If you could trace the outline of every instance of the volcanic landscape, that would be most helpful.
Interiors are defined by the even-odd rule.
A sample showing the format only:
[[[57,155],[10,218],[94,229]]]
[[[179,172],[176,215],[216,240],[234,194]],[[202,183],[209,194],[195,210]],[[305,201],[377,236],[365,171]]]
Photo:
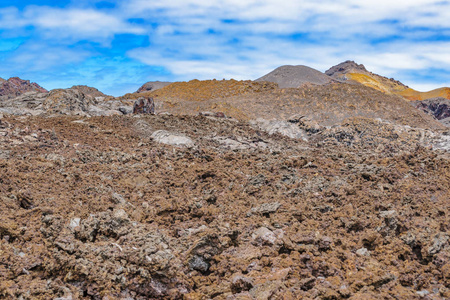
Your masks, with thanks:
[[[0,299],[295,299],[450,299],[450,88],[418,92],[398,81],[375,74],[353,61],[346,61],[323,73],[305,66],[283,66],[256,80],[194,80],[187,82],[147,82],[138,91],[119,97],[107,96],[93,87],[83,86],[48,91],[37,84],[15,77],[0,82]],[[154,114],[136,110],[136,100],[154,101]]]

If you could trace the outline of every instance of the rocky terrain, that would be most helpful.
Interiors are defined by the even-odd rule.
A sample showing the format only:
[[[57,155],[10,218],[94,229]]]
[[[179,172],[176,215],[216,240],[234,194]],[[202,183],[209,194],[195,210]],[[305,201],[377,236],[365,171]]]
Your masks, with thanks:
[[[0,101],[13,98],[28,92],[35,92],[46,93],[47,91],[36,83],[32,83],[28,80],[23,80],[17,77],[12,77],[7,80],[0,78]]]
[[[450,297],[449,186],[450,169],[448,152],[429,149],[433,131],[414,129],[365,118],[351,118],[334,128],[325,128],[294,118],[289,121],[303,131],[308,140],[289,138],[276,133],[271,135],[248,124],[222,118],[199,116],[134,116],[103,117],[5,117],[1,119],[0,180],[2,222],[0,226],[0,296],[5,299],[209,299],[354,299],[378,297],[404,299],[444,299]]]
[[[431,98],[426,100],[421,101],[417,101],[411,102],[412,105],[428,114],[433,116],[445,125],[450,127],[450,100],[445,98]]]
[[[0,299],[375,299],[450,299],[450,131],[441,120],[447,119],[445,98],[415,102],[356,83],[336,80],[321,84],[304,84],[299,88],[280,88],[275,81],[195,80],[113,98],[85,85],[47,91],[27,91],[13,98],[0,100],[0,253]],[[156,114],[132,114],[134,100],[155,99]]]

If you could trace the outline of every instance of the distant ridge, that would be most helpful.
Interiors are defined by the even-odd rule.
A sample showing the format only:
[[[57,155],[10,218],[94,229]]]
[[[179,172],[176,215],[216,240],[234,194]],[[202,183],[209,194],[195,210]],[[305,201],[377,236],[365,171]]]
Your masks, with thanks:
[[[36,83],[32,82],[28,80],[23,80],[18,77],[12,77],[7,80],[0,78],[0,99],[8,99],[13,98],[22,94],[29,92],[39,92],[44,93],[49,92]]]
[[[388,78],[371,72],[366,69],[364,65],[353,62],[349,60],[332,67],[324,73],[337,80],[359,83],[383,92],[389,94],[399,95],[408,100],[414,101],[417,100],[423,100],[440,97],[450,99],[450,88],[445,87],[426,92],[420,92],[411,88],[399,81],[392,78]]]
[[[137,93],[141,93],[150,91],[154,91],[162,88],[166,86],[171,84],[173,82],[171,82],[151,81],[149,82],[147,82],[140,87],[136,92]]]
[[[255,80],[258,81],[264,81],[273,82],[277,83],[280,88],[298,88],[304,84],[311,83],[309,84],[323,85],[335,81],[334,79],[327,75],[315,69],[302,65],[293,66],[291,65],[286,65],[280,67],[265,75]]]

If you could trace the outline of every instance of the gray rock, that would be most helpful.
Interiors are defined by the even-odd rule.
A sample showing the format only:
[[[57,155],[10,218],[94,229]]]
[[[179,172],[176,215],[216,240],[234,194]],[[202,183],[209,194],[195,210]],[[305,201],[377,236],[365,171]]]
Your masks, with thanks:
[[[272,135],[277,133],[288,137],[297,139],[308,140],[307,133],[296,124],[287,121],[271,120],[272,121],[262,119],[258,119],[251,122],[252,125],[257,127],[258,129],[263,130]]]
[[[421,290],[423,291],[419,291],[415,293],[417,294],[421,297],[424,297],[430,294],[430,292],[426,290]]]
[[[258,213],[264,215],[272,213],[274,213],[278,210],[281,205],[279,202],[273,202],[269,203],[265,203],[259,206],[260,207],[253,208],[251,209],[251,213]]]
[[[370,256],[370,253],[368,249],[366,248],[361,248],[357,250],[356,253],[357,255],[362,256]]]
[[[256,230],[252,236],[252,237],[254,241],[257,245],[265,245],[272,246],[276,243],[277,239],[276,235],[272,231],[265,227],[261,227]]]
[[[202,273],[204,273],[208,271],[210,267],[210,264],[203,258],[197,255],[194,255],[189,262],[189,266],[192,270],[196,270]]]
[[[75,228],[80,226],[80,223],[81,219],[79,218],[74,218],[70,220],[69,227],[70,228],[73,230]]]
[[[210,139],[220,144],[219,148],[222,148],[230,150],[242,150],[249,149],[266,148],[268,147],[266,142],[262,141],[255,141],[247,140],[243,138],[239,137],[234,137],[232,138],[220,136],[215,136]]]
[[[130,106],[121,106],[123,107],[119,107],[118,110],[120,112],[124,115],[131,114],[133,112],[133,108]]]
[[[450,239],[449,235],[441,232],[442,233],[438,233],[433,239],[432,245],[427,249],[427,252],[429,256],[432,256],[438,253],[443,249]]]
[[[163,130],[159,130],[154,132],[151,136],[156,142],[169,145],[178,146],[188,147],[192,147],[194,146],[194,142],[188,137],[184,135],[177,133],[173,133]]]
[[[11,150],[0,150],[0,159],[9,159],[11,155]]]
[[[126,204],[126,201],[123,196],[119,194],[114,192],[111,196],[111,200],[116,204]]]

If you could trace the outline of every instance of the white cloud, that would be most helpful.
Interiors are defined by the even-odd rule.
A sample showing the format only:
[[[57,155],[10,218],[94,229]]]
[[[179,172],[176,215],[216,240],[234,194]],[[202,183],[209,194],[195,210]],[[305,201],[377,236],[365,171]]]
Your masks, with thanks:
[[[78,63],[89,57],[91,53],[85,50],[79,48],[75,49],[72,49],[60,46],[52,46],[42,43],[27,43],[20,46],[16,52],[11,56],[7,62],[7,64],[17,69],[21,69],[29,71],[37,71],[48,70],[54,67],[58,67],[63,64],[71,64]]]
[[[109,38],[116,34],[124,33],[137,34],[143,34],[147,32],[144,29],[138,26],[129,23],[122,17],[118,15],[110,14],[92,9],[82,9],[72,8],[68,9],[54,8],[42,6],[29,6],[22,12],[14,8],[6,8],[0,11],[0,28],[9,29],[19,28],[27,26],[32,26],[46,33],[46,35],[55,39],[70,37],[75,40],[88,38],[93,40],[100,39]]]

